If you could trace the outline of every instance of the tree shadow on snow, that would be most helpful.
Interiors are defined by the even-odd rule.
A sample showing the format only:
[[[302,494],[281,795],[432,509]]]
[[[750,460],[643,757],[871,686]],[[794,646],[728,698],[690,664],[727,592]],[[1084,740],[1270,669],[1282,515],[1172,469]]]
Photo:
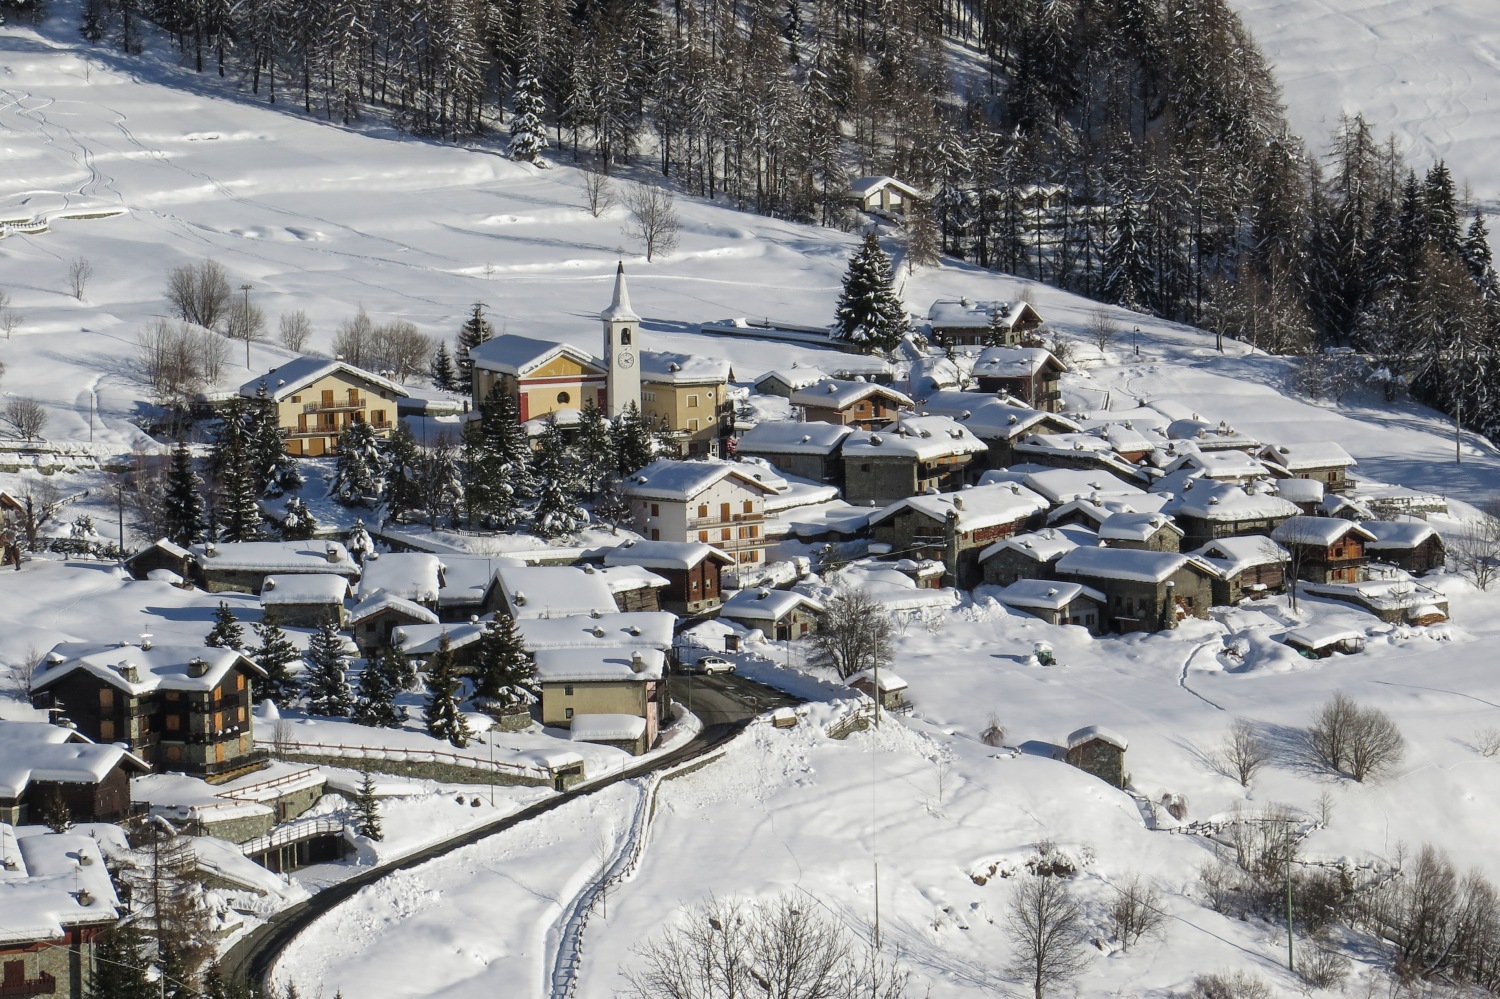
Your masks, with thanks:
[[[1309,743],[1307,730],[1299,727],[1263,723],[1256,726],[1260,735],[1270,750],[1273,764],[1280,768],[1308,778],[1330,778],[1334,777],[1317,757]]]

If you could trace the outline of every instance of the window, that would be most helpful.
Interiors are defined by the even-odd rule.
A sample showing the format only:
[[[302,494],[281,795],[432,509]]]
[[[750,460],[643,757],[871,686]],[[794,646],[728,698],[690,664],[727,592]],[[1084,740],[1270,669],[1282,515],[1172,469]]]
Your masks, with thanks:
[[[105,687],[100,689],[99,694],[99,704],[101,711],[112,711],[114,708],[114,689],[110,687]]]
[[[180,746],[174,745],[170,745],[166,747],[166,755],[168,760],[176,761],[181,759],[182,751]]]
[[[170,732],[175,732],[180,730],[181,724],[181,719],[179,715],[172,714],[166,716],[166,729]]]
[[[709,514],[709,508],[706,502],[698,505],[697,518],[707,518]]]
[[[721,536],[720,540],[730,540],[731,534],[731,530],[728,528],[722,528],[721,531]]]
[[[570,401],[570,395],[567,391],[562,391],[557,394],[556,401],[560,404],[568,404]]]
[[[301,395],[293,395],[290,401],[293,403],[301,403]]]
[[[574,692],[573,685],[565,685],[564,690],[565,696],[572,696]]]
[[[385,410],[376,410],[372,412],[371,419],[376,425],[384,423],[386,420]]]
[[[628,327],[624,327],[621,332],[620,342],[622,346],[630,346],[632,343],[632,330]]]
[[[565,719],[572,719],[574,716],[574,708],[565,708],[564,713]]]
[[[699,405],[699,394],[688,394],[686,404],[688,408],[697,408]]]
[[[246,684],[245,675],[241,673],[235,673],[235,689],[238,691],[244,691]]]
[[[743,501],[742,512],[746,514],[751,514],[753,511],[753,502],[749,500]]]
[[[652,517],[656,517],[660,515],[660,507],[658,503],[652,503],[650,506],[650,514]]]
[[[698,541],[701,543],[707,543],[709,539],[708,531],[698,531]]]
[[[689,432],[697,432],[700,428],[700,422],[697,418],[688,420],[688,426],[687,428]]]
[[[651,537],[651,540],[660,540],[660,531],[657,529],[652,529],[650,533]]]
[[[720,504],[719,519],[722,521],[729,521],[731,518],[731,503],[725,502]]]
[[[104,743],[109,743],[115,741],[115,724],[113,720],[105,719],[100,722],[100,741]]]

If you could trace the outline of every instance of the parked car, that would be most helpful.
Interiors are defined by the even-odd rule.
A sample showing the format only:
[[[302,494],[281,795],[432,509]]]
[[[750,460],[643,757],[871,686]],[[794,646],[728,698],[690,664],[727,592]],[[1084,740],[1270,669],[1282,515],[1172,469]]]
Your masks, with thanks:
[[[710,674],[736,671],[733,663],[721,657],[709,655],[701,658],[696,662],[695,672],[703,674]]]

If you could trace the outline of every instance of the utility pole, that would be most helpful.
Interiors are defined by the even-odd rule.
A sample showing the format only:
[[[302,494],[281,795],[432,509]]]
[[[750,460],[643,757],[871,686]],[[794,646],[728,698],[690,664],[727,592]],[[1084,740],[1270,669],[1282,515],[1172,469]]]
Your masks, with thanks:
[[[1293,843],[1289,836],[1287,845],[1285,872],[1286,888],[1286,916],[1288,939],[1288,971],[1295,973],[1293,923],[1292,883],[1290,878]]]
[[[246,368],[250,370],[251,363],[250,359],[251,327],[248,299],[248,295],[253,286],[248,282],[241,285],[240,289],[244,294],[241,320],[246,344]]]

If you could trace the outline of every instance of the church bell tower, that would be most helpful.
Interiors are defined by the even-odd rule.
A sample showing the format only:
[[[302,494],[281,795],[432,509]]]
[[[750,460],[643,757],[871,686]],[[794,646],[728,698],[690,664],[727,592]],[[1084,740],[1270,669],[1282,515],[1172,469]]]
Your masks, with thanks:
[[[612,303],[601,314],[604,336],[604,358],[607,371],[606,384],[606,415],[612,418],[622,414],[633,402],[639,411],[641,403],[641,377],[639,363],[639,331],[640,317],[631,309],[622,262],[617,267]]]

